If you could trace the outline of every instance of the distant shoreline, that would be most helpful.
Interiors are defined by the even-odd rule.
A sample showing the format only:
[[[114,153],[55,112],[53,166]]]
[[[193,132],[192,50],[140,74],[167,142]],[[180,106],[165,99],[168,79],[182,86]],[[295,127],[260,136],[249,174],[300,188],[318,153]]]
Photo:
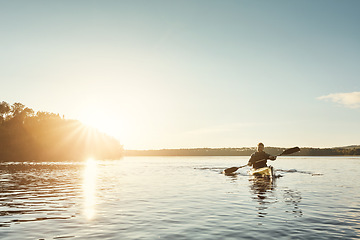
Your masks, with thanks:
[[[255,150],[255,148],[242,147],[244,148],[200,148],[178,149],[170,149],[148,150],[124,150],[124,156],[248,156],[252,154]],[[293,154],[290,156],[360,156],[360,145],[355,145],[353,146],[340,147],[330,148],[301,148],[301,151]],[[264,150],[270,154],[275,155],[279,154],[287,148],[272,147],[268,147]]]

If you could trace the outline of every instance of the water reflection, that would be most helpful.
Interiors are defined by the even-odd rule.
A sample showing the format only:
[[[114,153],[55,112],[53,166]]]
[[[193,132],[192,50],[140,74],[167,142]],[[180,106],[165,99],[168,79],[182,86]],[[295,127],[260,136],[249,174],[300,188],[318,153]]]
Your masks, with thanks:
[[[302,211],[299,206],[300,201],[301,203],[302,196],[301,198],[301,193],[298,191],[293,190],[289,189],[285,189],[283,194],[284,200],[284,201],[291,209],[285,211],[288,212],[293,213],[295,217],[300,217],[303,215]]]
[[[13,223],[17,223],[38,221],[42,221],[48,219],[66,219],[74,217],[77,214],[74,206],[76,205],[76,197],[79,185],[79,179],[75,178],[73,174],[68,173],[75,173],[84,165],[73,163],[1,163],[0,166],[0,227],[9,227]]]
[[[257,195],[257,199],[261,199],[262,200],[267,198],[267,193],[275,189],[275,179],[271,179],[263,177],[256,176],[252,176],[249,180],[251,184],[250,187],[254,194]]]
[[[269,205],[278,201],[274,195],[273,196],[273,192],[275,189],[275,179],[272,179],[264,177],[256,176],[251,176],[249,180],[250,184],[250,188],[254,196],[253,198],[257,200],[259,204],[258,209],[258,216],[261,217],[265,217],[267,214],[266,210],[267,210]]]
[[[279,201],[281,202],[279,204],[286,204],[281,208],[287,213],[291,213],[295,217],[300,217],[303,215],[300,206],[299,206],[302,198],[300,192],[296,190],[288,189],[287,188],[281,191],[282,196],[278,196],[279,191],[276,190],[277,187],[276,182],[276,178],[271,179],[257,176],[253,176],[249,178],[250,185],[250,189],[253,194],[253,198],[257,201],[259,205],[257,206],[258,212],[258,217],[265,217],[268,213],[268,208],[273,204],[278,204]]]
[[[93,219],[95,215],[96,193],[96,186],[97,168],[97,164],[95,160],[91,158],[87,160],[83,175],[83,182],[84,204],[84,212],[85,216],[88,220],[92,220]]]
[[[223,174],[229,178],[232,182],[234,182],[238,180],[238,174],[234,173],[220,173]]]
[[[96,187],[97,165],[95,160],[90,159],[85,163],[21,163],[0,163],[0,227],[9,227],[14,223],[41,221],[48,219],[68,219],[82,213],[78,206],[82,205],[83,213],[87,220],[93,219],[95,215],[96,195]],[[81,196],[81,188],[83,193],[82,199]]]

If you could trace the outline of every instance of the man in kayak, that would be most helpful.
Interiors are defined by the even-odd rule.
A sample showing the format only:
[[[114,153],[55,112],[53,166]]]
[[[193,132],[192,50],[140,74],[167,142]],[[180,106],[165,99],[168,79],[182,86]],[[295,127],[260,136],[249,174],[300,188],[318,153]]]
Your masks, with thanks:
[[[267,163],[266,165],[268,159],[271,160],[275,160],[276,158],[276,156],[272,156],[264,151],[264,145],[263,143],[259,143],[257,146],[257,151],[251,155],[251,156],[248,162],[248,166],[252,166],[255,169],[266,167],[267,167]],[[261,160],[263,161],[260,161]]]

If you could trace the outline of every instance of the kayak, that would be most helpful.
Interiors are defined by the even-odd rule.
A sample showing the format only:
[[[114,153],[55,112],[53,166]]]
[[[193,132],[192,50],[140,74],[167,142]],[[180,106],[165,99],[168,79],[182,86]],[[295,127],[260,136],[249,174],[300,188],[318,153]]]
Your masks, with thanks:
[[[259,176],[267,177],[271,178],[274,177],[273,167],[271,166],[267,167],[265,167],[257,169],[251,169],[249,172],[250,175]]]

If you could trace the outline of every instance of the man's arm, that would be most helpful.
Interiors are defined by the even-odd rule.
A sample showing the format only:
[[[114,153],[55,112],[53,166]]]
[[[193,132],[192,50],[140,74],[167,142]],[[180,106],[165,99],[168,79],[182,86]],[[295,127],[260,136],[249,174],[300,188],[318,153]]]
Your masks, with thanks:
[[[248,166],[252,166],[253,164],[253,158],[254,154],[252,154],[248,162]]]

